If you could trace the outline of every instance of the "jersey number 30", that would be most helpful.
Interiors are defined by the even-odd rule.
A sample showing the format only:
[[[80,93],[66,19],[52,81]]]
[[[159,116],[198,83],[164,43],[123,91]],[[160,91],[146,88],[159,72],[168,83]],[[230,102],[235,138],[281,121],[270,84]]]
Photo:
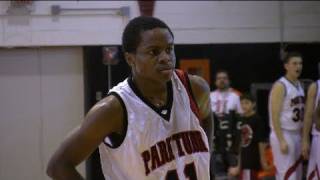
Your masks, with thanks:
[[[194,163],[192,161],[192,163],[185,165],[184,171],[184,175],[187,177],[185,178],[189,178],[189,180],[197,180],[197,176]],[[176,169],[168,171],[166,176],[166,180],[179,180],[179,179]],[[183,179],[185,179],[184,177]]]
[[[304,112],[304,108],[294,108],[293,111],[293,116],[292,120],[295,122],[298,122],[299,120],[302,121],[303,120]]]

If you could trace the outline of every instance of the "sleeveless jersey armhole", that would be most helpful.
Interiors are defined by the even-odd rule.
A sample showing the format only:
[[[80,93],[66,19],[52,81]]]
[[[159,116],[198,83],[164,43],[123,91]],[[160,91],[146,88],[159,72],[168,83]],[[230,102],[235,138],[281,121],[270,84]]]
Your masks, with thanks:
[[[190,107],[191,109],[198,119],[200,122],[200,111],[196,101],[194,95],[192,91],[190,80],[187,73],[181,70],[177,69],[175,71],[180,80],[184,86],[187,92],[190,104]]]
[[[318,103],[319,105],[320,98],[318,97],[319,95],[319,84],[320,80],[316,80],[318,81],[315,81],[315,85],[316,87],[315,91],[316,95],[315,96],[314,107],[317,107]]]
[[[281,83],[284,88],[285,93],[284,91],[284,97],[286,97],[287,93],[287,89],[285,84],[283,83],[285,82],[279,81],[277,82]]]
[[[103,140],[103,143],[107,146],[114,149],[119,147],[123,142],[125,139],[127,133],[128,127],[128,115],[126,107],[120,95],[115,92],[110,92],[107,96],[113,95],[114,96],[118,99],[123,109],[123,113],[124,117],[123,121],[124,131],[122,134],[116,133],[112,133],[108,136],[105,138],[109,138],[109,141],[111,142],[105,142],[107,141]]]

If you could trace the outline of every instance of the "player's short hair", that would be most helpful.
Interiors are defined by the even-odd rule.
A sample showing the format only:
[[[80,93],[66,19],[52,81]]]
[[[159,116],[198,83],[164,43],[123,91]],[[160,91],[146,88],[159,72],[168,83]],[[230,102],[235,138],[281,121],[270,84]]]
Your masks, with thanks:
[[[224,69],[220,69],[216,71],[214,78],[216,81],[218,74],[223,73],[227,75],[228,79],[230,79],[230,77],[228,71]]]
[[[286,64],[290,61],[290,59],[294,57],[298,57],[302,58],[302,54],[299,52],[294,51],[292,52],[288,52],[285,56],[283,60],[283,63]]]
[[[141,33],[145,31],[154,29],[155,28],[164,28],[168,29],[168,30],[174,39],[174,36],[170,28],[161,20],[157,18],[153,17],[144,16],[140,16],[131,20],[126,26],[123,32],[122,37],[122,48],[123,52],[127,52],[131,53],[136,51],[138,45],[139,45],[141,38]]]
[[[253,103],[257,102],[256,101],[256,99],[249,93],[245,93],[240,96],[240,100],[248,100],[252,102]]]

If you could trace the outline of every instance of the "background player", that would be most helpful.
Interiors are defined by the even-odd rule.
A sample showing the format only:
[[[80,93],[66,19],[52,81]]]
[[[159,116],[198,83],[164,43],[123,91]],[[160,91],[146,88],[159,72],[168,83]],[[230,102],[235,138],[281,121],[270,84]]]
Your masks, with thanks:
[[[183,179],[187,178],[194,179],[209,179],[209,147],[207,138],[203,130],[200,126],[200,122],[205,128],[209,138],[211,136],[210,132],[211,114],[209,96],[209,87],[203,79],[196,76],[189,76],[180,72],[173,71],[176,63],[173,41],[174,37],[169,27],[161,20],[151,17],[137,17],[130,21],[124,30],[122,42],[125,58],[131,69],[132,76],[120,83],[110,91],[108,96],[96,104],[88,113],[80,129],[65,140],[50,160],[47,171],[48,175],[56,179],[65,179],[70,180],[83,179],[75,168],[80,162],[84,160],[99,146],[103,173],[106,179]]]
[[[313,180],[320,179],[320,154],[319,156],[320,148],[320,131],[318,130],[317,130],[315,121],[316,119],[316,110],[319,105],[320,99],[320,80],[317,80],[317,81],[311,84],[308,90],[304,120],[303,130],[302,147],[302,154],[304,158],[305,159],[309,159],[308,166],[307,175],[307,179],[310,180],[315,179]],[[310,142],[310,131],[312,127],[312,141],[310,155],[311,158],[309,158]]]
[[[298,79],[302,71],[302,55],[296,52],[292,52],[287,54],[284,60],[284,67],[286,71],[285,76],[281,78],[273,85],[269,100],[269,113],[271,130],[270,139],[276,170],[276,180],[298,180],[302,179],[302,170],[301,145],[301,132],[304,107],[304,91]]]
[[[240,127],[238,115],[242,112],[241,108],[239,95],[230,87],[230,83],[229,76],[228,72],[224,70],[220,70],[216,72],[215,80],[216,90],[210,93],[211,107],[214,114],[215,119],[214,126],[214,151],[211,157],[211,161],[212,167],[210,171],[216,178],[216,179],[220,178],[221,179],[226,178],[227,175],[232,176],[236,176],[239,172],[239,168],[237,168],[239,162],[240,138]]]

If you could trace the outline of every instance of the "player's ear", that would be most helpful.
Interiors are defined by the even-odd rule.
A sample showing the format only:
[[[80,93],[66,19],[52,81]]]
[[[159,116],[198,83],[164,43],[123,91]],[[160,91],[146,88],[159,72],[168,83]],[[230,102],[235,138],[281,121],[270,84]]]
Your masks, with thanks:
[[[124,56],[125,54],[125,58],[127,63],[131,68],[134,67],[135,59],[135,57],[133,53],[125,52]]]

